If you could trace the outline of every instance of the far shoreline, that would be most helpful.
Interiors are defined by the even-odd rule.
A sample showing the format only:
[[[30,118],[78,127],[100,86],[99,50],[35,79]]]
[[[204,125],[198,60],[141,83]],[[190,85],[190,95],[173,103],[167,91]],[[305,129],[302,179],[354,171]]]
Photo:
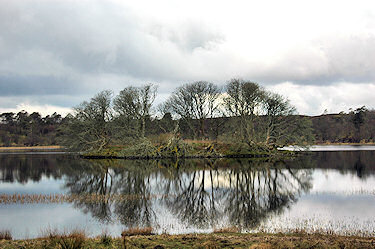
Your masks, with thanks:
[[[0,147],[0,151],[10,151],[15,150],[13,151],[29,150],[33,151],[36,150],[60,150],[65,149],[61,146],[57,145],[50,145],[46,146],[4,146]]]

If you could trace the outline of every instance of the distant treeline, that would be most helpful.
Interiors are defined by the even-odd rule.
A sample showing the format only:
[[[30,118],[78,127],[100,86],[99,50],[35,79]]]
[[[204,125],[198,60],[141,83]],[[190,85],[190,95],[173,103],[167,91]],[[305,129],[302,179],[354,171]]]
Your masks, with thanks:
[[[57,145],[57,138],[59,135],[59,128],[62,124],[64,120],[61,115],[56,113],[42,117],[39,113],[35,112],[30,114],[25,111],[21,111],[16,113],[9,112],[0,114],[0,146],[24,146],[47,145]]]
[[[1,119],[0,124],[0,146],[25,146],[48,145],[59,145],[59,138],[62,134],[61,127],[66,119],[55,113],[54,114],[43,117],[38,113],[28,113],[23,111],[18,113],[13,113],[9,112],[0,114]],[[355,143],[364,142],[371,143],[375,142],[375,111],[371,110],[364,111],[365,118],[358,131],[353,121],[354,113],[327,114],[316,116],[306,116],[313,122],[312,130],[316,143]],[[173,121],[170,115],[166,115],[161,118],[152,118],[146,120],[148,128],[146,134],[152,136],[157,136],[167,131],[173,130],[176,121]],[[230,118],[221,117],[207,120],[207,126],[211,131],[209,137],[215,139],[220,137],[222,131],[223,134],[231,132],[228,128],[222,129],[228,123]],[[189,133],[187,127],[181,126],[184,136],[189,137]]]
[[[375,143],[375,111],[366,109],[363,105],[363,107],[352,110],[348,113],[343,112],[336,114],[325,114],[318,116],[309,117],[313,124],[313,131],[316,142],[321,143],[361,143],[359,142],[371,143]]]
[[[140,87],[128,87],[122,90],[117,96],[113,96],[112,91],[102,91],[89,100],[74,108],[74,112],[64,117],[56,113],[44,117],[35,112],[30,114],[24,111],[17,113],[1,113],[0,118],[0,146],[64,145],[79,150],[100,150],[109,145],[135,144],[141,139],[146,139],[154,143],[164,143],[172,136],[179,139],[222,141],[228,143],[240,143],[272,147],[290,144],[298,144],[312,142],[322,143],[331,142],[336,143],[375,142],[375,112],[362,107],[348,113],[328,114],[312,117],[297,115],[294,107],[281,95],[267,91],[255,83],[238,79],[234,79],[228,82],[223,92],[214,84],[202,81],[186,84],[177,88],[165,102],[154,108],[153,103],[158,88],[151,84]]]

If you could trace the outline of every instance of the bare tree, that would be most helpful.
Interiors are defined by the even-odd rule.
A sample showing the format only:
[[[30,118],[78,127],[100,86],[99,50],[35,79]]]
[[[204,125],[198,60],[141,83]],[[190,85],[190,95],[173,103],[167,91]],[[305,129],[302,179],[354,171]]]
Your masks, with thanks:
[[[288,100],[283,98],[281,95],[269,92],[266,95],[263,102],[264,104],[265,120],[264,124],[265,134],[265,143],[268,144],[276,142],[276,140],[280,139],[283,133],[283,129],[286,125],[287,119],[282,117],[296,114],[296,111],[294,107],[290,105]]]
[[[115,138],[123,142],[129,142],[129,139],[133,139],[139,137],[139,115],[141,106],[139,99],[139,89],[135,87],[130,86],[125,88],[115,97],[113,102],[114,106],[114,110],[117,114],[113,121],[114,129],[116,132],[114,135]]]
[[[139,89],[135,87],[130,86],[125,88],[115,97],[113,102],[114,108],[115,111],[120,115],[127,118],[137,118],[139,114],[140,110],[139,95]]]
[[[89,102],[85,101],[78,106],[74,108],[74,113],[68,116],[63,128],[64,135],[62,143],[71,149],[82,150],[101,150],[107,145],[108,145],[111,139],[111,131],[110,122],[112,118],[112,107],[111,109],[112,92],[108,90],[105,90],[94,96]]]
[[[193,133],[193,137],[196,138],[199,134],[201,138],[205,138],[205,119],[214,117],[218,110],[219,106],[218,98],[220,94],[220,91],[218,87],[212,83],[201,81],[196,82],[185,84],[175,90],[165,104],[164,108],[180,118],[188,124]],[[194,124],[199,121],[199,127],[197,129]]]
[[[264,97],[263,102],[263,114],[258,125],[259,127],[258,132],[263,135],[265,144],[275,146],[283,146],[289,143],[299,143],[308,142],[313,139],[312,130],[312,125],[311,121],[302,116],[298,116],[295,107],[290,104],[289,100],[278,94],[270,92],[267,92]]]
[[[140,111],[141,125],[141,138],[145,137],[146,125],[146,118],[150,117],[151,108],[156,96],[157,88],[157,87],[151,84],[149,84],[140,88],[140,101],[141,107]]]
[[[226,89],[227,96],[224,100],[225,105],[227,113],[239,122],[239,131],[241,139],[246,142],[253,141],[255,136],[254,123],[257,113],[264,97],[264,90],[256,83],[250,81],[246,81],[239,79],[233,79],[227,84]]]
[[[145,137],[146,125],[146,119],[150,116],[151,108],[155,98],[157,90],[157,87],[151,84],[140,87],[128,87],[121,91],[118,96],[114,99],[114,110],[117,112],[119,120],[123,123],[123,128],[128,128],[133,127],[134,121],[136,121],[136,129],[138,130],[137,135],[142,138]],[[124,121],[126,121],[126,127],[124,127]],[[134,134],[134,130],[132,129],[132,130]]]

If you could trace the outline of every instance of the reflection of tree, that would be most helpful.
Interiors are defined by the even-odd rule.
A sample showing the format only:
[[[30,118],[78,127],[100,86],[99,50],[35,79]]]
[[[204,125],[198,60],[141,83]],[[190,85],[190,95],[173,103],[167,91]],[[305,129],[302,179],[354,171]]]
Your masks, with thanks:
[[[270,168],[271,164],[263,163],[263,167],[256,167],[250,160],[250,165],[242,165],[234,169],[226,170],[217,170],[195,171],[189,174],[183,174],[175,180],[179,183],[175,189],[176,198],[172,198],[166,199],[165,205],[183,221],[191,225],[199,227],[208,227],[213,226],[223,217],[228,217],[230,224],[245,228],[253,228],[270,213],[276,212],[280,212],[297,198],[302,192],[307,191],[311,188],[311,176],[312,170],[296,170],[285,168]]]
[[[357,161],[354,166],[355,171],[356,169],[357,175],[360,178],[362,178],[364,170],[365,170],[366,166],[366,165],[361,162],[361,158],[360,155]]]
[[[226,194],[225,211],[229,216],[230,224],[245,228],[253,228],[257,226],[261,220],[265,218],[271,213],[278,213],[282,212],[284,208],[289,206],[290,203],[294,202],[301,193],[307,191],[311,188],[311,170],[300,170],[282,169],[276,168],[272,169],[269,168],[251,169],[235,171],[231,171],[229,175],[231,180]]]
[[[113,177],[110,170],[107,166],[102,167],[99,165],[95,165],[96,167],[91,171],[87,171],[77,172],[66,179],[65,187],[69,189],[69,193],[73,195],[85,195],[98,196],[97,200],[88,202],[87,200],[76,198],[75,203],[76,207],[82,208],[85,213],[89,212],[95,217],[101,221],[106,222],[111,220],[110,197],[112,193]]]
[[[119,193],[125,196],[129,196],[129,198],[125,198],[120,200],[115,203],[115,212],[122,224],[129,226],[151,226],[152,221],[155,219],[155,214],[151,206],[150,175],[146,176],[140,171],[131,172],[127,172],[122,172],[120,182],[119,180],[118,185]]]
[[[109,165],[115,166],[107,161],[98,160],[94,162],[90,162],[91,166],[87,171],[77,172],[67,177],[65,187],[69,190],[69,194],[76,196],[81,196],[98,197],[93,199],[77,198],[74,202],[76,207],[83,209],[85,213],[90,212],[92,216],[103,222],[108,222],[113,221],[115,217],[123,224],[127,226],[150,226],[155,216],[154,212],[151,208],[150,189],[150,176],[145,174],[142,168],[127,170],[124,168],[110,168]]]
[[[173,213],[177,214],[182,221],[200,227],[207,227],[213,225],[217,218],[218,212],[216,208],[215,197],[214,182],[212,170],[208,171],[202,170],[204,171],[194,171],[187,180],[184,178],[178,178],[174,181],[177,181],[175,185],[179,187],[175,189],[177,196],[174,198],[166,198],[166,205],[171,208]],[[206,179],[206,174],[209,173],[208,179]],[[207,190],[206,185],[210,186]]]

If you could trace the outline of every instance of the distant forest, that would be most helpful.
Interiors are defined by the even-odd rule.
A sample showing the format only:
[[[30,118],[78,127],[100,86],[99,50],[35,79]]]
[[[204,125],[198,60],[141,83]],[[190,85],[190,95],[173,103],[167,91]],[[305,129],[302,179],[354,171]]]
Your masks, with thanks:
[[[64,117],[56,113],[43,117],[38,113],[28,113],[24,111],[16,113],[9,112],[0,114],[0,146],[25,146],[48,145],[59,145],[59,138],[63,133],[62,127],[69,117]],[[313,134],[315,139],[315,143],[357,143],[362,142],[371,143],[375,142],[375,111],[362,108],[347,113],[331,114],[325,114],[317,116],[304,116],[312,121]],[[146,120],[147,124],[146,134],[149,136],[157,136],[167,131],[173,130],[174,124],[170,114],[166,114],[161,118],[149,118]],[[210,139],[217,139],[220,135],[230,133],[230,118],[221,117],[221,118],[210,118],[206,124],[211,132]],[[187,138],[190,136],[188,127],[181,127],[184,132],[183,137]]]
[[[61,134],[59,130],[65,119],[61,115],[56,113],[42,117],[38,112],[28,113],[25,111],[21,111],[17,113],[8,112],[0,114],[0,146],[25,146],[48,145],[57,145],[58,138]]]

